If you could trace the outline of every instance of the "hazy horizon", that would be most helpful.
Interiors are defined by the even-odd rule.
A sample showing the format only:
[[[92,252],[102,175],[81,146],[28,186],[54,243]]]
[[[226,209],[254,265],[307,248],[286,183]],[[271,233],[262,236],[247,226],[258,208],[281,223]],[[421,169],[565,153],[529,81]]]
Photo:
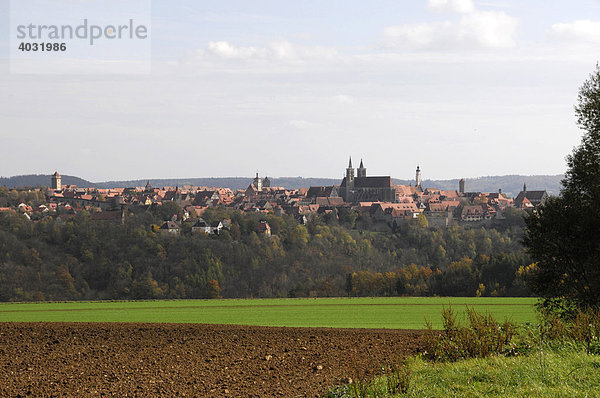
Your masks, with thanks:
[[[80,175],[68,173],[58,173],[63,176],[79,178],[94,183],[102,183],[128,181],[167,180],[214,179],[253,179],[256,175],[248,176],[241,175],[237,176],[198,176],[176,177],[152,177],[130,178],[126,179],[118,178],[114,178],[102,180],[92,180]],[[517,174],[495,175],[484,175],[473,177],[463,176],[440,179],[436,178],[428,178],[424,177],[422,181],[444,181],[459,180],[463,178],[466,180],[473,180],[489,178],[512,177],[556,177],[563,176],[564,172],[557,174]],[[335,176],[331,177],[323,176],[290,176],[260,175],[261,178],[267,177],[270,179],[284,179],[289,178],[312,179],[325,179],[342,180],[344,176],[340,177]],[[0,175],[0,178],[11,178],[29,176],[40,176],[49,177],[53,174],[47,173],[33,173],[29,174],[21,174],[9,176],[4,176]],[[395,180],[400,180],[413,181],[416,179],[410,177],[404,178],[403,177],[389,176]]]

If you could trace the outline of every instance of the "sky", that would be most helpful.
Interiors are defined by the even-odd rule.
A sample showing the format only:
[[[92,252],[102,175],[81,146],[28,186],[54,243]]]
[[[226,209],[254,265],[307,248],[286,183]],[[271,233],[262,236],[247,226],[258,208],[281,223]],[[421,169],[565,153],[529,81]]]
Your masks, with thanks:
[[[36,54],[36,74],[15,68],[14,12],[5,1],[0,5],[0,176],[61,173],[96,181],[156,178],[250,176],[257,172],[267,176],[343,177],[350,155],[356,167],[362,158],[369,174],[411,179],[418,164],[424,179],[443,179],[514,174],[560,174],[566,170],[565,158],[580,141],[582,132],[575,124],[574,110],[579,87],[594,70],[600,57],[600,0],[545,1],[539,0],[370,0],[304,0],[154,0],[149,3],[149,57],[135,64],[122,48],[98,45],[85,65],[92,68],[83,74],[79,63],[66,56],[53,64],[50,55]],[[130,0],[33,0],[37,5],[30,18],[37,23],[52,23],[57,18],[80,17],[63,10],[104,8],[104,19],[128,20],[138,7],[106,7],[106,3],[121,4]],[[105,65],[115,66],[117,73],[92,72]]]

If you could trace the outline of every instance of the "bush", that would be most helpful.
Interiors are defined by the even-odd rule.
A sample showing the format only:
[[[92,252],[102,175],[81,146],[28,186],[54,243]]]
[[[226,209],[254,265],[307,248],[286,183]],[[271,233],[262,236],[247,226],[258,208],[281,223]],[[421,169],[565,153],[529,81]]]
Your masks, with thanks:
[[[503,323],[497,322],[491,314],[482,314],[467,306],[466,311],[468,325],[464,326],[459,323],[452,307],[442,309],[443,323],[443,332],[434,331],[429,320],[426,325],[427,330],[424,336],[424,349],[423,356],[429,360],[440,361],[456,361],[460,359],[481,357],[485,357],[495,354],[509,353],[511,349],[511,341],[515,333],[516,327],[514,323],[505,318]]]
[[[561,317],[553,313],[547,313],[543,314],[542,323],[545,334],[553,341],[566,342],[570,341],[580,346],[583,346],[588,354],[600,354],[600,309],[586,308],[588,309],[577,309],[572,317],[568,318]]]

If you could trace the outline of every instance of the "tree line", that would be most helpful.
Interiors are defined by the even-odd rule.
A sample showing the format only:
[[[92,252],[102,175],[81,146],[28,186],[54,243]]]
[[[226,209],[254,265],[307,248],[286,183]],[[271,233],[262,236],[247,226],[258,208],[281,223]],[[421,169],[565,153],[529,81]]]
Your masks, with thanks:
[[[529,295],[519,275],[519,269],[531,263],[520,242],[523,231],[521,217],[507,221],[503,229],[470,228],[458,226],[447,228],[428,227],[417,220],[406,221],[390,232],[376,232],[356,228],[367,223],[358,213],[316,216],[306,225],[299,224],[295,217],[270,214],[246,214],[227,208],[208,209],[202,216],[208,222],[230,218],[231,225],[218,236],[191,232],[192,221],[183,223],[180,235],[167,237],[158,230],[164,220],[182,212],[175,202],[148,210],[142,208],[130,210],[124,223],[93,220],[89,212],[82,211],[71,218],[45,217],[35,223],[16,213],[0,212],[0,301],[171,298],[357,296],[432,295]],[[270,237],[257,232],[260,221],[267,221],[273,230]]]

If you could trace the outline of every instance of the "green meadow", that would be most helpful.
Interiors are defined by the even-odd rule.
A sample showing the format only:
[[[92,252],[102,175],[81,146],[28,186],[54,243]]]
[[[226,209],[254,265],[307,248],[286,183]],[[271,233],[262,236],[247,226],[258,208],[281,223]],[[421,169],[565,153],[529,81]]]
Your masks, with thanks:
[[[491,313],[498,319],[508,317],[517,323],[534,322],[536,318],[535,307],[536,298],[503,298],[393,297],[389,298],[328,298],[306,299],[253,299],[133,301],[12,303],[0,303],[0,322],[130,322],[227,324],[292,327],[369,328],[422,329],[426,319],[430,320],[435,328],[442,328],[441,309],[451,305],[457,312],[463,312],[467,305],[481,312]]]

